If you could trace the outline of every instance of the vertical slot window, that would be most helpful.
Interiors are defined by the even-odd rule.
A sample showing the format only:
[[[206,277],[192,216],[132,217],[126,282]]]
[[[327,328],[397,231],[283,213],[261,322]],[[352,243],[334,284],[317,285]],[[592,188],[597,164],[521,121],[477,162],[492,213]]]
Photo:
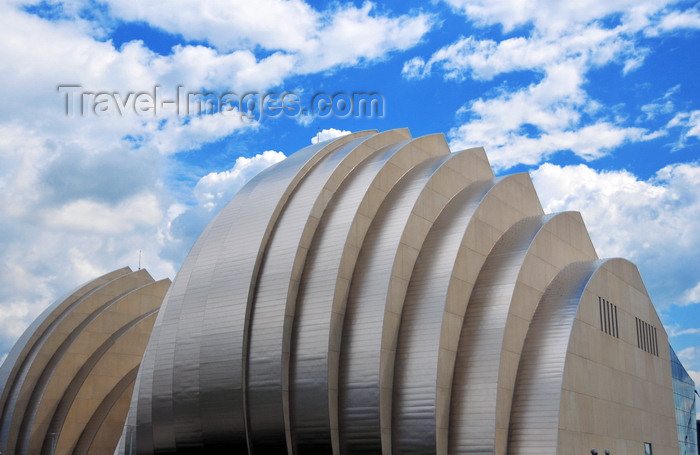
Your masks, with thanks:
[[[599,296],[599,306],[600,330],[614,337],[619,338],[617,306],[606,300]]]

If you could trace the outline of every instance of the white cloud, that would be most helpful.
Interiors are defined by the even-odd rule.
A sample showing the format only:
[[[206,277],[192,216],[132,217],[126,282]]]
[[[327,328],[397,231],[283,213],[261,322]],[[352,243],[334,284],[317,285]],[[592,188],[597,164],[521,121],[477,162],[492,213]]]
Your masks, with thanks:
[[[700,387],[700,373],[699,371],[687,370],[687,371],[689,375],[693,380],[695,382],[696,388]],[[700,400],[696,399],[696,409],[698,409],[699,410],[695,412],[700,412]]]
[[[279,58],[288,58],[286,64],[294,62],[296,67],[286,66],[287,71],[313,72],[325,70],[337,65],[353,65],[360,61],[381,58],[388,52],[406,49],[415,45],[432,26],[433,20],[431,16],[421,13],[393,17],[377,14],[373,3],[365,2],[360,8],[350,5],[336,6],[321,13],[300,0],[265,0],[254,2],[239,0],[230,1],[214,0],[184,3],[172,0],[156,3],[131,0],[108,0],[111,12],[118,17],[130,21],[142,21],[172,33],[180,34],[189,40],[205,41],[223,53],[242,48],[261,48],[280,51]]]
[[[687,137],[692,136],[700,138],[700,111],[694,111],[691,115],[688,123],[689,125],[689,129],[685,135]]]
[[[504,89],[494,96],[469,101],[460,111],[469,118],[449,132],[452,147],[459,149],[482,144],[489,149],[492,162],[496,168],[507,168],[517,164],[537,164],[558,151],[569,150],[586,160],[599,158],[625,142],[649,139],[647,132],[639,127],[626,127],[608,119],[583,88],[586,82],[585,74],[593,67],[616,61],[621,63],[636,61],[640,56],[633,44],[621,38],[620,32],[596,26],[574,25],[553,35],[534,30],[529,37],[514,37],[497,42],[492,40],[477,40],[470,36],[436,51],[426,63],[417,57],[404,65],[404,76],[409,77],[425,77],[436,67],[441,69],[446,79],[460,79],[466,77],[477,79],[490,79],[500,74],[524,70],[534,71],[543,74],[542,79],[523,88]],[[584,114],[591,118],[584,121]]]
[[[578,24],[557,35],[549,36],[534,32],[528,37],[515,37],[498,41],[477,39],[471,36],[459,40],[435,52],[426,63],[421,58],[415,58],[406,63],[403,72],[408,77],[424,77],[431,73],[433,67],[438,66],[443,72],[446,79],[462,79],[467,76],[476,79],[490,80],[497,75],[514,71],[531,70],[546,73],[549,67],[571,60],[577,60],[579,68],[585,69],[586,65],[602,65],[620,59],[634,58],[637,52],[631,43],[620,38],[619,31],[593,26],[585,27]]]
[[[347,66],[370,60],[382,58],[389,52],[407,49],[416,45],[427,32],[432,28],[434,20],[430,15],[419,13],[415,15],[403,15],[396,18],[371,15],[374,5],[366,1],[361,8],[348,6],[343,9],[334,10],[332,16],[327,19],[327,25],[320,28],[317,34],[307,43],[302,54],[301,67],[304,71],[311,72],[321,71],[337,65]]]
[[[677,354],[678,358],[684,363],[686,362],[691,363],[700,360],[700,347],[691,346],[681,350]]]
[[[38,136],[64,142],[79,142],[86,150],[102,148],[104,144],[117,144],[127,135],[139,137],[139,146],[154,144],[165,154],[173,154],[217,139],[245,126],[235,118],[222,119],[217,116],[206,116],[186,122],[184,117],[176,117],[174,109],[157,116],[138,116],[134,112],[102,118],[92,115],[69,117],[65,115],[65,95],[57,91],[57,84],[78,84],[85,91],[114,93],[151,92],[156,84],[162,85],[164,99],[174,99],[177,84],[183,84],[189,91],[208,86],[218,90],[236,83],[241,89],[262,88],[279,83],[291,65],[274,54],[258,61],[248,50],[223,55],[202,46],[177,47],[172,55],[164,57],[151,52],[140,42],[130,42],[117,51],[109,42],[100,42],[71,28],[70,24],[51,22],[4,6],[0,15],[0,51],[0,69],[7,74],[0,91],[5,107],[0,115],[0,122],[6,125],[19,123],[23,129],[32,129],[31,137]],[[32,29],[32,35],[23,32]]]
[[[671,120],[666,125],[665,129],[677,128],[681,129],[677,143],[674,147],[674,150],[679,150],[685,147],[689,141],[700,139],[700,110],[695,110],[690,112],[677,112]]]
[[[261,171],[271,165],[283,160],[286,156],[281,152],[269,150],[250,158],[238,157],[234,165],[231,169],[220,172],[213,172],[206,175],[199,180],[194,189],[194,194],[198,205],[210,211],[217,210],[225,203],[233,197],[244,184]]]
[[[676,337],[686,335],[691,335],[700,334],[700,328],[695,328],[681,329],[677,323],[672,326],[663,326],[666,330],[669,337]]]
[[[659,23],[658,28],[662,31],[666,32],[681,29],[700,29],[700,12],[697,10],[690,10],[688,11],[673,11],[663,17]]]
[[[78,84],[85,91],[127,94],[152,91],[155,85],[161,85],[164,99],[174,99],[179,84],[189,91],[205,89],[221,93],[229,90],[241,94],[250,91],[262,92],[283,83],[286,78],[384,58],[389,52],[406,49],[418,43],[432,25],[432,17],[421,13],[391,17],[377,12],[370,2],[359,8],[348,6],[319,13],[302,2],[269,0],[269,9],[258,4],[209,1],[203,6],[196,2],[175,2],[168,8],[148,2],[112,1],[110,11],[128,20],[141,20],[171,32],[221,44],[220,48],[201,45],[177,45],[165,56],[153,52],[141,41],[129,42],[117,49],[108,41],[99,41],[69,20],[48,21],[20,10],[10,4],[0,5],[0,56],[0,69],[6,76],[0,92],[5,109],[0,114],[0,123],[19,122],[46,137],[81,141],[85,149],[96,148],[106,143],[114,144],[127,136],[136,137],[138,146],[154,146],[166,155],[192,149],[226,136],[246,125],[236,116],[225,119],[215,116],[187,119],[177,117],[174,110],[163,111],[159,116],[141,117],[134,114],[101,118],[91,115],[69,118],[64,115],[65,95],[56,91],[59,84]],[[241,14],[247,19],[233,27],[227,19]],[[256,46],[272,50],[258,57]],[[253,50],[230,47],[246,44]],[[290,29],[289,35],[280,32],[280,27]],[[79,11],[76,5],[66,8]]]
[[[178,84],[190,91],[234,92],[265,91],[282,85],[289,77],[379,60],[417,44],[433,24],[432,16],[418,12],[397,15],[366,2],[362,6],[340,5],[321,11],[299,0],[156,2],[113,0],[97,6],[87,0],[49,2],[11,0],[0,3],[0,70],[4,74],[0,94],[4,104],[0,114],[0,289],[4,289],[0,304],[0,354],[8,351],[10,343],[61,291],[127,264],[136,269],[139,249],[143,252],[143,264],[156,278],[172,277],[188,249],[215,211],[254,174],[284,156],[273,151],[237,161],[230,170],[201,177],[202,169],[182,171],[178,155],[261,125],[241,120],[240,114],[179,117],[173,108],[156,116],[138,116],[134,112],[102,118],[92,114],[65,116],[65,96],[56,89],[59,84],[78,84],[84,91],[113,93],[150,92],[159,84],[164,99],[174,100]],[[172,35],[180,44],[161,54],[150,49],[147,42],[133,41],[116,46],[109,36],[119,21],[141,22]],[[45,9],[56,12],[41,18]]]
[[[655,118],[660,115],[672,113],[674,108],[674,103],[670,99],[666,99],[668,100],[659,101],[646,104],[641,107],[641,111],[645,113],[647,117],[643,120],[650,120]]]
[[[177,118],[167,122],[164,126],[159,128],[155,124],[146,134],[147,140],[146,144],[151,145],[162,154],[171,154],[175,151],[185,151],[197,149],[208,143],[214,142],[231,135],[238,130],[245,128],[255,128],[259,125],[254,122],[248,122],[242,121],[239,115],[233,117],[218,113],[186,118]]]
[[[466,17],[480,25],[488,25],[501,24],[506,32],[518,27],[532,23],[538,30],[546,30],[553,33],[558,33],[574,24],[583,24],[617,14],[622,16],[621,20],[629,26],[633,25],[639,27],[647,23],[652,16],[661,10],[667,5],[675,2],[671,0],[592,0],[584,2],[553,2],[546,0],[445,0],[454,8],[463,13]]]
[[[114,206],[85,199],[80,199],[72,201],[66,205],[48,210],[44,217],[47,228],[62,228],[77,231],[86,231],[92,233],[116,234],[132,231],[143,225],[156,226],[162,217],[159,202],[154,194],[143,194],[123,201]]]
[[[333,128],[325,129],[316,132],[318,133],[311,138],[311,143],[314,144],[339,137],[347,135],[351,133],[351,131],[344,130],[340,130]]]
[[[509,82],[479,98],[468,100],[458,113],[458,124],[449,131],[451,146],[459,149],[479,145],[488,147],[493,164],[500,169],[520,164],[537,164],[558,152],[568,150],[586,160],[593,160],[608,154],[623,144],[648,140],[668,134],[666,129],[652,131],[629,125],[612,110],[603,108],[587,91],[587,75],[592,69],[615,63],[625,75],[641,66],[650,51],[639,44],[641,36],[653,29],[665,33],[681,27],[695,27],[696,10],[680,11],[669,8],[671,0],[597,0],[576,3],[539,0],[445,0],[458,12],[478,27],[502,24],[503,30],[516,35],[497,39],[480,39],[478,34],[460,39],[436,51],[428,59],[416,55],[404,63],[402,74],[406,79],[421,79],[438,72],[445,80],[490,80],[500,76]],[[672,93],[657,103],[649,103],[642,109],[648,120],[673,110]],[[684,146],[686,139],[700,134],[700,124],[690,113],[680,121],[686,126],[678,147]],[[517,71],[531,71],[537,81],[525,87],[514,84],[505,76]]]
[[[138,212],[144,208],[137,206],[152,203],[147,200],[123,205],[129,212],[122,219],[120,214],[101,205],[97,211],[84,212],[73,209],[76,221],[67,223],[65,218],[50,226],[44,222],[40,216],[28,222],[14,218],[4,220],[0,225],[0,235],[3,239],[3,247],[0,253],[0,288],[4,289],[0,308],[0,352],[7,352],[16,339],[33,320],[52,302],[64,292],[109,271],[128,265],[136,270],[138,263],[138,251],[142,250],[142,263],[156,279],[174,276],[176,270],[172,263],[162,260],[159,256],[162,247],[156,238],[162,220],[151,219],[148,213]],[[120,226],[121,230],[113,229],[113,224]]]
[[[688,290],[685,294],[684,299],[684,303],[690,304],[693,303],[700,303],[700,281],[699,281],[696,286],[695,286],[691,289]]]
[[[284,159],[285,155],[281,152],[269,150],[249,158],[239,157],[231,168],[218,172],[212,172],[200,178],[191,192],[194,197],[194,204],[188,205],[177,204],[171,207],[168,214],[168,221],[163,227],[159,234],[161,244],[160,257],[175,264],[180,264],[191,246],[214,215],[219,210],[228,202],[243,185],[264,169]]]
[[[628,141],[639,141],[647,138],[643,129],[634,127],[624,127],[603,119],[592,123],[583,123],[581,119],[584,113],[594,114],[600,107],[589,99],[582,87],[581,67],[572,60],[549,68],[545,79],[513,92],[505,92],[495,97],[487,99],[480,98],[471,102],[463,111],[468,114],[470,119],[461,125],[450,130],[448,135],[452,149],[463,149],[475,146],[483,146],[488,150],[491,163],[498,169],[508,168],[518,164],[536,164],[560,150],[569,150],[586,160],[598,159],[612,149]]]
[[[691,303],[686,296],[698,283],[698,275],[694,268],[686,266],[697,261],[696,254],[700,249],[700,226],[697,222],[700,217],[700,163],[679,163],[663,167],[650,180],[643,180],[626,171],[597,171],[585,165],[567,166],[544,164],[532,173],[534,183],[546,212],[573,210],[581,212],[596,249],[601,257],[626,257],[637,264],[657,307],[665,308],[671,305],[685,305]]]
[[[112,15],[128,21],[143,21],[171,33],[183,35],[187,40],[205,41],[222,50],[261,46],[268,49],[278,49],[288,51],[297,51],[302,50],[317,26],[319,14],[303,1],[263,0],[252,2],[241,0],[224,1],[220,0],[204,0],[196,2],[163,1],[159,2],[143,2],[135,0],[107,0]]]

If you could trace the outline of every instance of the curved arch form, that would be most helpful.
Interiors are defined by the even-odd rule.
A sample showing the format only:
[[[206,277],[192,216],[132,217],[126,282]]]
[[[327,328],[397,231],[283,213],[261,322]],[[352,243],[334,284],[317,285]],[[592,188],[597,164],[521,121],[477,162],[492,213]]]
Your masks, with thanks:
[[[397,183],[382,204],[367,234],[358,258],[349,294],[341,346],[339,378],[341,382],[339,389],[342,450],[368,452],[381,450],[382,445],[390,444],[386,429],[382,434],[382,428],[390,429],[391,406],[380,407],[381,394],[391,393],[391,379],[389,372],[393,369],[393,355],[389,356],[395,349],[398,325],[407,286],[411,276],[414,264],[428,231],[442,209],[453,196],[471,182],[493,176],[483,149],[472,149],[427,160],[414,168]],[[383,330],[375,329],[378,322]]]
[[[522,454],[535,452],[566,453],[572,447],[585,447],[593,441],[615,453],[644,451],[643,441],[653,441],[654,451],[676,452],[675,414],[670,381],[670,349],[663,349],[656,353],[646,351],[639,345],[637,325],[640,319],[651,327],[661,327],[661,322],[650,300],[636,266],[627,260],[617,258],[571,264],[560,272],[548,287],[539,304],[523,347],[523,355],[519,366],[511,416],[508,454]],[[655,330],[656,342],[668,348],[668,338],[663,330]]]
[[[4,403],[2,424],[7,435],[0,438],[0,446],[5,453],[67,453],[87,423],[80,416],[102,400],[111,387],[112,378],[117,381],[139,365],[158,309],[170,284],[169,280],[154,281],[145,269],[133,273],[128,267],[103,276],[70,293],[67,298],[52,305],[25,333],[16,347],[14,363],[6,362],[2,365],[3,376],[9,379],[3,390]],[[110,418],[123,424],[128,408],[124,405],[118,410],[108,412]],[[100,371],[93,369],[103,358],[109,358],[109,364]],[[83,382],[89,386],[88,399],[75,401],[85,389]],[[109,348],[118,345],[123,346],[118,352]],[[127,404],[129,396],[125,396],[122,401]]]
[[[575,262],[563,269],[547,288],[539,304],[531,323],[532,330],[526,338],[517,377],[511,414],[511,424],[509,436],[510,453],[518,453],[533,449],[535,444],[538,451],[556,453],[561,392],[567,349],[575,317],[586,286],[604,261]]]
[[[474,183],[458,194],[444,210],[431,230],[423,246],[406,295],[397,351],[397,359],[393,391],[395,415],[392,424],[394,444],[400,453],[446,453],[448,421],[452,382],[460,330],[474,284],[487,256],[501,236],[516,222],[526,217],[542,214],[542,209],[527,174],[516,174],[508,177]],[[509,199],[514,187],[520,187],[518,200]]]
[[[295,424],[294,440],[295,450],[327,452],[338,449],[337,406],[337,383],[339,346],[348,292],[356,261],[366,233],[381,203],[394,185],[406,172],[424,160],[446,153],[446,147],[436,147],[436,141],[445,140],[440,137],[426,136],[420,138],[395,144],[378,150],[345,181],[336,195],[335,202],[322,219],[312,243],[304,269],[297,302],[297,315],[293,325],[291,360],[291,396],[292,418]],[[309,399],[316,404],[312,407],[308,407]]]
[[[449,440],[449,453],[482,451],[500,453],[506,452],[511,401],[519,358],[530,321],[542,294],[549,283],[559,271],[571,262],[598,259],[580,215],[576,212],[565,212],[558,214],[526,218],[513,225],[499,240],[485,261],[471,295],[461,330],[455,368],[452,397],[455,404],[451,408]]]
[[[133,387],[131,407],[117,453],[263,453],[414,453],[485,452],[505,455],[511,449],[508,445],[512,403],[521,356],[529,333],[538,328],[529,324],[548,285],[567,264],[598,258],[578,213],[544,215],[528,175],[518,174],[495,179],[482,148],[450,154],[444,136],[434,135],[413,139],[405,128],[382,133],[364,132],[305,148],[253,178],[208,225],[186,259],[161,308]],[[575,319],[562,387],[562,403],[577,403],[578,395],[566,395],[579,384],[568,384],[566,374],[593,356],[577,333],[588,330]],[[625,372],[647,385],[662,378],[647,375],[660,362],[634,353],[636,371]],[[593,338],[620,362],[621,346],[614,339]],[[637,313],[647,327],[658,322],[643,303]],[[622,300],[621,286],[610,288],[610,300]],[[571,443],[573,430],[557,437]],[[667,448],[661,434],[654,443]],[[635,326],[625,325],[622,338]],[[597,437],[595,427],[584,432]],[[620,445],[624,435],[610,442]],[[575,440],[579,447],[590,441]]]
[[[292,325],[295,316],[297,295],[306,258],[319,223],[329,202],[341,185],[355,169],[371,157],[370,153],[385,143],[387,134],[399,137],[396,132],[389,132],[365,138],[360,144],[352,142],[338,148],[323,158],[300,183],[290,196],[276,223],[264,256],[264,264],[257,282],[245,348],[248,360],[244,365],[244,376],[246,383],[249,435],[250,450],[283,450],[291,446],[291,433],[289,414],[289,359]]]
[[[133,384],[137,375],[138,367],[134,367],[131,371],[124,376],[119,381],[95,410],[79,437],[72,452],[72,455],[87,455],[94,445],[96,445],[98,450],[104,450],[116,446],[121,431],[115,432],[102,428],[107,424],[113,410],[120,401],[124,401],[124,397],[129,395],[129,391],[133,389]],[[105,438],[111,439],[105,444],[94,444],[99,437],[100,433],[105,433]],[[114,440],[114,444],[110,443]]]
[[[88,400],[94,400],[93,394],[88,398],[83,398],[84,402],[75,407],[76,401],[80,399],[81,393],[85,395],[85,385],[92,375],[106,376],[113,371],[113,362],[119,361],[118,351],[122,353],[127,349],[136,347],[141,353],[144,348],[143,344],[139,350],[131,332],[140,328],[148,333],[154,322],[158,309],[156,308],[136,317],[110,335],[90,356],[80,368],[69,383],[55,408],[47,429],[47,434],[61,435],[64,424],[73,420],[68,416],[78,408],[82,414],[90,407],[84,403]],[[42,454],[51,455],[51,448],[45,440],[41,450]],[[134,378],[141,360],[137,359],[138,361],[132,369]],[[101,380],[99,386],[103,388],[112,381]],[[95,387],[90,384],[89,388],[94,392]],[[90,419],[88,424],[95,424]],[[127,300],[123,298],[119,301]]]
[[[361,132],[330,142],[315,144],[292,155],[287,159],[265,170],[249,182],[219,213],[196,242],[176,278],[162,308],[137,379],[139,394],[136,410],[138,422],[143,422],[135,436],[139,451],[167,450],[173,451],[180,447],[206,446],[223,450],[247,450],[242,383],[243,346],[245,323],[249,317],[250,303],[262,257],[276,220],[290,195],[309,170],[328,153],[349,142],[359,145],[371,132]],[[406,136],[406,131],[395,134]],[[181,399],[172,400],[175,394]]]
[[[2,412],[0,416],[0,451],[14,450],[19,431],[22,415],[17,416],[16,412],[23,413],[25,407],[17,405],[23,386],[27,383],[33,383],[48,359],[46,355],[40,355],[47,342],[56,331],[56,327],[69,316],[71,310],[88,298],[98,289],[132,271],[128,268],[122,268],[91,281],[70,292],[63,298],[59,299],[42,313],[25,331],[14,346],[0,369],[0,376],[3,386],[0,404]],[[55,342],[60,343],[67,333],[63,334],[53,335]]]

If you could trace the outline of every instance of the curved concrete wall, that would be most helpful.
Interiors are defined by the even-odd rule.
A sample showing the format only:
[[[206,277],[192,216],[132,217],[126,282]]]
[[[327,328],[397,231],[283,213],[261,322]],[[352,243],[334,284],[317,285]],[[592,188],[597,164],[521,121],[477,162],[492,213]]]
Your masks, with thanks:
[[[7,454],[61,454],[112,453],[116,446],[128,412],[131,390],[157,313],[171,280],[154,281],[145,269],[133,273],[129,268],[123,268],[89,282],[53,304],[23,334],[0,369],[2,392],[0,396],[0,452]]]
[[[668,348],[652,352],[643,348],[638,340],[637,321],[641,319],[657,330],[657,344],[668,347],[666,336],[634,264],[620,258],[604,260],[577,262],[565,267],[548,286],[535,313],[525,342],[519,367],[511,416],[509,452],[521,454],[550,453],[590,453],[591,448],[601,453],[644,453],[644,441],[652,444],[653,453],[675,454],[680,453],[676,442],[675,417]]]

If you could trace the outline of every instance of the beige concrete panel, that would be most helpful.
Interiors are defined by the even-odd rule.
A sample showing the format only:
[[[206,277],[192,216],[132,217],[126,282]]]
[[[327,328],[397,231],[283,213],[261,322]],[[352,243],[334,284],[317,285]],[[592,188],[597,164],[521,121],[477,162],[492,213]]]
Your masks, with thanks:
[[[595,382],[590,376],[600,377],[607,376],[606,368],[598,368],[583,356],[573,354],[567,358],[567,345],[573,345],[580,337],[571,332],[586,283],[601,265],[602,261],[572,263],[559,272],[546,289],[533,316],[523,348],[518,370],[511,414],[508,453],[517,454],[544,453],[571,453],[575,446],[579,452],[585,441],[581,436],[585,432],[603,435],[612,424],[608,419],[609,401],[592,398],[594,393],[585,394],[588,399],[578,402],[574,394],[562,389],[561,384],[568,380],[580,387],[588,387]],[[565,414],[571,425],[559,426],[560,411]],[[584,410],[593,407],[601,411],[597,416]],[[568,448],[562,452],[557,452],[557,445]],[[589,453],[593,445],[581,453]]]
[[[4,409],[7,398],[12,386],[22,364],[30,353],[33,346],[52,323],[67,309],[77,301],[96,288],[121,276],[133,272],[128,266],[108,273],[76,288],[57,300],[38,317],[27,329],[10,352],[0,370],[0,410]]]
[[[110,411],[104,419],[97,432],[89,442],[89,452],[80,452],[77,445],[72,454],[77,455],[89,454],[92,455],[113,455],[124,426],[126,416],[128,412],[134,385],[133,380],[119,397],[116,403],[113,404]]]
[[[506,454],[507,438],[498,438],[497,434],[507,434],[510,422],[511,407],[518,363],[526,333],[524,329],[529,323],[547,286],[560,270],[572,262],[596,259],[597,255],[587,235],[579,213],[567,212],[561,214],[525,219],[515,225],[498,241],[481,269],[467,307],[459,345],[453,390],[453,407],[450,424],[450,453],[487,449],[497,454]],[[572,234],[584,235],[584,239],[572,238]]]
[[[56,364],[52,369],[43,386],[43,395],[30,411],[40,417],[34,422],[30,451],[39,450],[44,443],[45,434],[60,434],[60,425],[67,419],[70,425],[81,425],[67,417],[66,411],[55,410],[59,403],[72,399],[73,391],[66,396],[67,390],[78,377],[91,373],[91,368],[104,343],[114,343],[114,336],[120,336],[120,342],[110,348],[117,354],[107,365],[106,376],[119,379],[141,361],[155,318],[154,312],[159,308],[159,300],[149,299],[150,307],[146,307],[146,314],[141,313],[143,305],[142,295],[152,296],[159,293],[162,300],[170,280],[164,280],[160,282],[146,284],[113,299],[91,314],[71,336],[71,344],[62,349],[68,349],[64,357],[56,359]],[[94,387],[89,375],[85,380],[87,387]],[[131,328],[124,341],[123,327]],[[147,315],[152,315],[144,324],[142,318]],[[137,320],[139,325],[135,328],[130,327]]]
[[[56,455],[70,455],[79,438],[98,408],[112,390],[127,373],[139,366],[143,352],[148,341],[148,337],[138,336],[138,331],[149,333],[155,321],[156,315],[152,314],[133,327],[116,340],[112,346],[100,359],[94,366],[80,388],[76,396],[71,399],[70,408],[65,417],[64,423],[60,429],[56,447]],[[115,414],[114,420],[121,420],[122,427],[126,417],[126,411],[119,418]],[[114,439],[116,443],[121,430],[121,426]],[[121,407],[122,412],[129,409]],[[118,352],[131,351],[127,354]],[[112,446],[112,453],[116,446]]]
[[[592,447],[600,433],[606,436],[597,448],[600,454],[601,449],[624,451],[634,450],[643,451],[643,442],[652,442],[655,454],[667,454],[678,453],[670,369],[670,357],[667,336],[645,289],[637,268],[627,260],[615,259],[606,262],[586,286],[575,321],[566,359],[566,369],[562,387],[568,399],[562,402],[559,427],[563,430],[583,433],[584,445]],[[635,318],[639,318],[656,327],[658,338],[658,356],[638,347]],[[616,306],[619,338],[606,332],[601,328],[599,297],[607,300]],[[602,431],[596,426],[590,427],[590,421],[601,420],[605,412],[606,428]],[[560,441],[559,450],[564,454],[565,446]],[[583,379],[578,377],[588,373]]]
[[[75,339],[85,325],[89,323],[100,311],[108,306],[110,301],[131,289],[154,282],[146,270],[124,274],[117,274],[117,277],[98,286],[67,306],[61,305],[54,310],[59,314],[49,317],[53,320],[39,336],[25,359],[22,370],[15,378],[16,384],[10,392],[11,400],[7,401],[6,411],[12,413],[3,418],[3,428],[7,428],[7,439],[3,436],[2,440],[6,442],[7,451],[19,454],[25,453],[28,449],[35,419],[42,423],[48,417],[36,412],[46,391],[47,405],[60,397],[60,393],[47,387],[53,374],[58,373],[57,377],[68,376],[79,369],[87,355],[86,350],[80,343],[74,344]],[[65,357],[67,370],[56,368]],[[78,348],[74,351],[70,351],[73,346]],[[103,335],[97,334],[98,339]]]

